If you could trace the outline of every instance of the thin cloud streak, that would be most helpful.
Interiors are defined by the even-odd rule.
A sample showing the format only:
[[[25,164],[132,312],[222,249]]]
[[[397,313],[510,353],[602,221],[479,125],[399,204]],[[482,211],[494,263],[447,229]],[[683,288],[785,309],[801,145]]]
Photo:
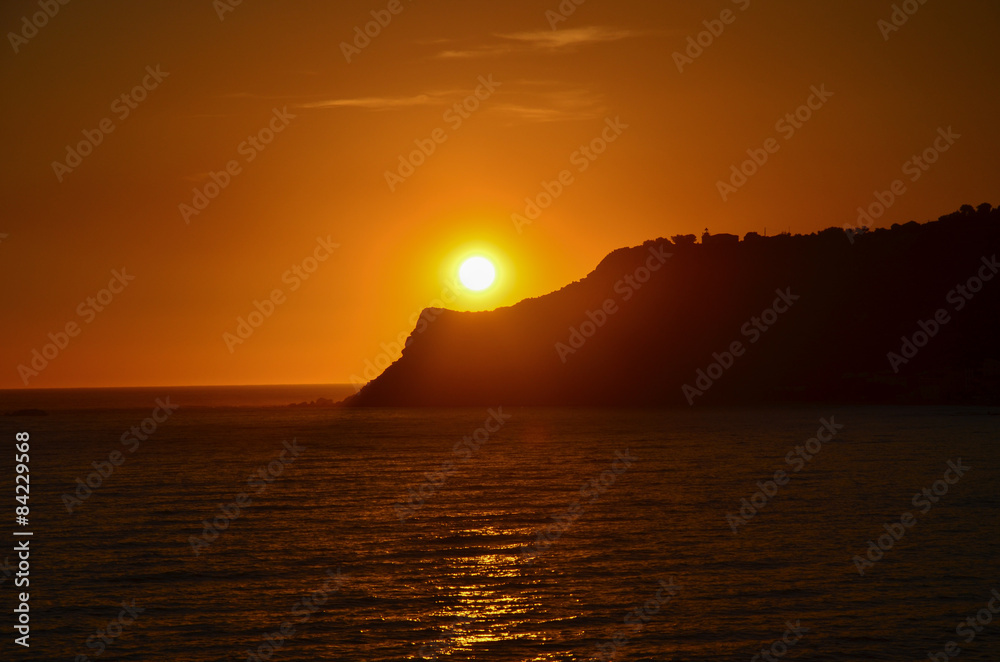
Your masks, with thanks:
[[[536,48],[545,48],[554,49],[572,46],[617,41],[636,36],[642,33],[631,30],[596,26],[556,31],[532,31],[497,35],[503,38],[528,44]]]
[[[599,116],[601,113],[595,111],[582,109],[577,111],[567,109],[513,104],[504,104],[492,107],[491,112],[505,115],[528,122],[551,122],[590,119]]]
[[[562,87],[557,82],[521,80],[509,83],[504,102],[490,104],[485,112],[527,122],[549,122],[588,119],[600,116],[606,112],[603,103],[603,98],[586,89]],[[468,95],[468,90],[447,90],[400,97],[380,96],[319,100],[299,103],[294,107],[306,109],[323,109],[356,108],[373,112],[380,112],[432,106],[449,106]]]
[[[505,41],[496,44],[465,50],[447,50],[439,52],[435,57],[445,59],[499,56],[517,52],[567,50],[581,46],[618,41],[642,35],[640,31],[600,26],[585,27],[555,31],[540,30],[493,35]]]
[[[353,107],[379,111],[400,108],[431,105],[439,101],[441,97],[425,94],[408,97],[365,97],[349,99],[334,99],[300,104],[296,107],[309,109],[322,108]]]

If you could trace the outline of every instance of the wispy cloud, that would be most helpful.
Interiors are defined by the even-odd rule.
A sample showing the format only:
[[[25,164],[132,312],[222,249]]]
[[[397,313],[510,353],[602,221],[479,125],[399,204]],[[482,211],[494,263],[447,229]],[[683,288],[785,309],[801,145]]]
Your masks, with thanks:
[[[462,50],[450,49],[439,52],[435,57],[448,59],[499,56],[517,52],[570,50],[582,46],[623,40],[641,35],[639,31],[601,26],[591,26],[578,28],[553,31],[542,30],[493,35],[500,41],[475,48]]]
[[[569,110],[562,108],[558,108],[518,104],[503,104],[492,108],[493,112],[500,113],[525,122],[551,122],[590,118],[593,114],[580,110]]]
[[[490,110],[517,120],[528,122],[549,122],[591,119],[602,116],[607,112],[603,97],[587,89],[572,87],[553,81],[534,81],[526,80],[515,83],[517,93],[512,100],[493,105]]]
[[[570,86],[558,81],[528,80],[505,81],[503,98],[484,106],[484,112],[497,116],[505,116],[509,119],[525,122],[548,122],[587,119],[602,116],[606,111],[602,97],[586,89]],[[471,91],[454,89],[434,91],[408,96],[379,96],[326,99],[300,102],[296,107],[306,109],[325,109],[356,108],[372,112],[379,112],[424,107],[448,107],[468,96]]]
[[[534,48],[544,48],[555,49],[568,47],[621,40],[636,36],[641,33],[631,30],[597,26],[554,31],[538,31],[514,33],[497,36],[527,44]]]
[[[514,49],[507,46],[497,46],[495,47],[488,47],[471,50],[446,50],[440,52],[434,57],[444,59],[457,59],[479,57],[497,56],[509,53]]]
[[[366,97],[324,100],[299,104],[299,108],[326,108],[353,107],[371,110],[389,110],[408,107],[432,105],[439,102],[445,95],[436,93],[434,94],[422,94],[406,97]]]

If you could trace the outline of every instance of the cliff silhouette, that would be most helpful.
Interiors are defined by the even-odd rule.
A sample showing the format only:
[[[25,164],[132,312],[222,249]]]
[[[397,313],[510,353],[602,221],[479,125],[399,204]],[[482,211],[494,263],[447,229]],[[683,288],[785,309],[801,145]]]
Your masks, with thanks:
[[[685,235],[612,251],[587,277],[549,294],[487,312],[425,311],[427,327],[411,335],[400,359],[342,404],[349,406],[472,406],[518,405],[701,406],[709,404],[764,404],[816,402],[1000,404],[1000,276],[995,258],[1000,251],[1000,210],[985,204],[975,209],[969,206],[933,222],[904,224],[871,231],[831,228],[810,235],[736,236]]]

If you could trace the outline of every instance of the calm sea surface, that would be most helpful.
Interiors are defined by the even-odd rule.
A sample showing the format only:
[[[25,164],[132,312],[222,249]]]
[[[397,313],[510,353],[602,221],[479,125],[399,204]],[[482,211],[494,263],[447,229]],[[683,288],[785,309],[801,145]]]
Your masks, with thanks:
[[[1000,588],[1000,418],[979,409],[860,408],[716,409],[673,411],[520,408],[356,411],[269,406],[345,394],[334,386],[282,389],[149,389],[50,393],[0,392],[0,411],[35,405],[49,411],[46,417],[2,417],[2,480],[13,519],[14,432],[30,432],[30,588],[31,631],[30,650],[13,646],[14,577],[1,577],[4,612],[0,659],[57,660],[222,660],[315,660],[563,660],[750,661],[761,652],[800,660],[920,660],[956,641],[963,660],[1000,660],[1000,617],[987,610],[992,590]],[[821,427],[821,418],[837,426],[835,436],[795,455]],[[156,398],[178,408],[151,429]],[[14,539],[7,532],[0,554],[14,564]],[[743,498],[759,506],[737,523]],[[767,484],[779,469],[788,475],[782,486]],[[976,629],[955,631],[970,616]]]

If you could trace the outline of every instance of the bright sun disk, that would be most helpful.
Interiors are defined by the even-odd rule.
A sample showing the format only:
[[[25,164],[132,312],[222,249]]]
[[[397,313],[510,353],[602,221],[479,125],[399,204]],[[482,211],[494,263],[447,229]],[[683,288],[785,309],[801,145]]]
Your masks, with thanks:
[[[465,287],[474,291],[480,291],[489,287],[494,282],[496,274],[494,266],[489,260],[483,257],[472,257],[463,262],[459,270],[459,276],[460,280]]]

